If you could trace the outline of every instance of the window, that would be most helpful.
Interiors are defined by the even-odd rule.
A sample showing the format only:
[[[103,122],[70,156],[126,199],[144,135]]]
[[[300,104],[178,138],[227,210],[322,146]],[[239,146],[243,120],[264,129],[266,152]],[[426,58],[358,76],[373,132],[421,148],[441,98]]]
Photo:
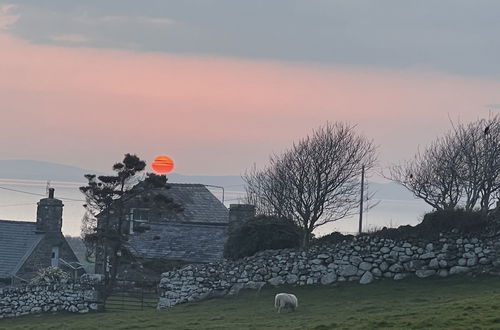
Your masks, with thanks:
[[[52,246],[51,261],[51,266],[54,267],[58,267],[59,265],[59,247],[57,246],[53,247]]]
[[[129,232],[130,234],[134,233],[134,229],[141,223],[147,222],[149,217],[149,209],[145,208],[131,208],[130,211],[130,221]]]
[[[134,221],[139,221],[141,222],[148,221],[149,211],[149,209],[145,208],[132,208],[131,211],[131,219]]]

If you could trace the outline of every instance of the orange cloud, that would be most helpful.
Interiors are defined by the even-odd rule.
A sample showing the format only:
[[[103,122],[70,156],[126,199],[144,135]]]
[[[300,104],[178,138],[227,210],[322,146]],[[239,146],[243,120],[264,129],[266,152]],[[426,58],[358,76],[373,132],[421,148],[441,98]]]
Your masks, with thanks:
[[[255,162],[263,164],[271,152],[278,152],[326,121],[344,120],[357,124],[360,131],[381,145],[381,157],[386,161],[394,161],[412,154],[419,144],[425,144],[449,126],[449,118],[467,120],[485,115],[484,104],[498,103],[500,82],[416,72],[397,72],[267,61],[236,60],[227,58],[187,56],[85,48],[71,48],[30,44],[0,32],[0,96],[2,100],[2,118],[0,136],[0,147],[4,158],[33,158],[57,161],[89,168],[105,169],[127,152],[134,152],[150,160],[158,153],[174,157],[179,173],[238,174]]]

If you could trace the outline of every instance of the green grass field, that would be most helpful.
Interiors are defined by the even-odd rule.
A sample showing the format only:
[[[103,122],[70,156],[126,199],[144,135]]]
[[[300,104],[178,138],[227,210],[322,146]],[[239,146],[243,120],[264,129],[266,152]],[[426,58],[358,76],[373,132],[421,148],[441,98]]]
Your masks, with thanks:
[[[343,283],[336,285],[293,288],[266,288],[257,296],[255,292],[243,292],[238,296],[180,305],[169,309],[126,312],[107,312],[82,315],[63,314],[27,316],[15,319],[0,320],[0,329],[281,329],[500,329],[500,277],[471,278],[467,277],[455,277],[444,279],[411,279],[397,282],[391,280],[381,281],[365,286],[354,283]],[[273,310],[274,294],[283,291],[293,292],[299,298],[299,309],[295,312],[283,312],[279,315]]]

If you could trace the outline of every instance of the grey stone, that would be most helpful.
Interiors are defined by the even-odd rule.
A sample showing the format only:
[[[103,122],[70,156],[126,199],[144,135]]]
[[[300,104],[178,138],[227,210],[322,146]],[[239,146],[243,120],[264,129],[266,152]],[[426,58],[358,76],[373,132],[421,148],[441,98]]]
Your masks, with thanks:
[[[435,253],[433,252],[427,252],[429,253],[422,254],[420,257],[420,259],[424,260],[429,259],[435,258]]]
[[[389,248],[384,246],[384,248],[383,246],[380,250],[381,253],[385,254],[390,252],[390,249]]]
[[[337,276],[333,271],[322,276],[320,280],[321,284],[326,285],[330,284],[337,281]]]
[[[476,258],[476,254],[473,252],[467,252],[463,253],[463,258],[469,259],[474,258]]]
[[[403,271],[404,271],[404,267],[401,265],[397,263],[396,263],[392,265],[387,269],[391,272],[395,273],[399,273]]]
[[[479,259],[479,264],[484,265],[486,265],[490,263],[490,260],[488,258],[484,257]]]
[[[468,259],[467,260],[467,264],[465,264],[469,267],[475,266],[478,262],[478,258],[476,257]]]
[[[73,313],[75,313],[79,311],[77,307],[73,305],[72,305],[68,308],[68,312],[69,311]]]
[[[431,259],[431,261],[429,263],[429,267],[432,269],[438,269],[439,267],[439,260],[438,262],[437,258],[433,258],[435,259]]]
[[[228,293],[228,295],[236,295],[246,286],[242,283],[235,283],[230,289]]]
[[[350,276],[356,275],[358,270],[358,268],[352,265],[344,265],[340,270],[339,275],[347,277]]]
[[[281,285],[283,284],[283,280],[281,276],[277,276],[277,277],[272,278],[268,280],[268,283],[271,285],[276,286]]]
[[[463,273],[470,271],[470,268],[461,266],[453,266],[455,267],[451,267],[449,273],[451,275]]]
[[[412,260],[411,256],[406,255],[403,255],[399,256],[399,262],[404,263],[409,261]]]
[[[358,267],[359,267],[359,269],[366,271],[370,270],[372,268],[372,264],[367,262],[364,262],[364,261],[360,263]]]
[[[424,278],[429,277],[436,274],[436,270],[430,269],[426,270],[417,270],[415,273],[416,276],[420,278]]]
[[[408,275],[408,273],[397,273],[399,274],[395,274],[393,279],[396,280],[401,280],[407,277]]]
[[[441,277],[447,277],[449,273],[447,269],[440,269],[439,271],[438,269],[437,275]]]
[[[38,313],[42,311],[42,308],[40,307],[35,307],[31,308],[30,312],[33,313]]]
[[[370,271],[366,271],[361,278],[359,282],[361,284],[368,284],[372,283],[374,279],[372,273]]]
[[[158,308],[170,307],[174,305],[176,303],[170,299],[164,297],[160,297],[159,300],[158,304]]]
[[[323,265],[311,265],[311,270],[314,272],[319,272],[323,271],[327,269],[327,267]]]
[[[293,274],[289,274],[291,275],[286,276],[286,280],[287,284],[295,284],[298,280],[298,276]]]
[[[349,259],[349,260],[353,265],[357,266],[362,262],[362,258],[358,256],[351,256]]]

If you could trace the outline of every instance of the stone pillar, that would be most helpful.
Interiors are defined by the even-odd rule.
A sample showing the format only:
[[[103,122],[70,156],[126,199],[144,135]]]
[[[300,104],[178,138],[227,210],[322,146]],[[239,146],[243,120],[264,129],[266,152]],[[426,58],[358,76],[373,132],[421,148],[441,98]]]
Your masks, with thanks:
[[[230,204],[229,213],[229,229],[232,230],[240,224],[249,219],[255,217],[256,211],[254,205],[246,204]]]
[[[62,226],[62,217],[63,205],[62,201],[54,198],[54,189],[50,187],[49,192],[49,197],[41,199],[37,204],[37,212],[36,231],[41,233],[56,232],[60,233]]]

